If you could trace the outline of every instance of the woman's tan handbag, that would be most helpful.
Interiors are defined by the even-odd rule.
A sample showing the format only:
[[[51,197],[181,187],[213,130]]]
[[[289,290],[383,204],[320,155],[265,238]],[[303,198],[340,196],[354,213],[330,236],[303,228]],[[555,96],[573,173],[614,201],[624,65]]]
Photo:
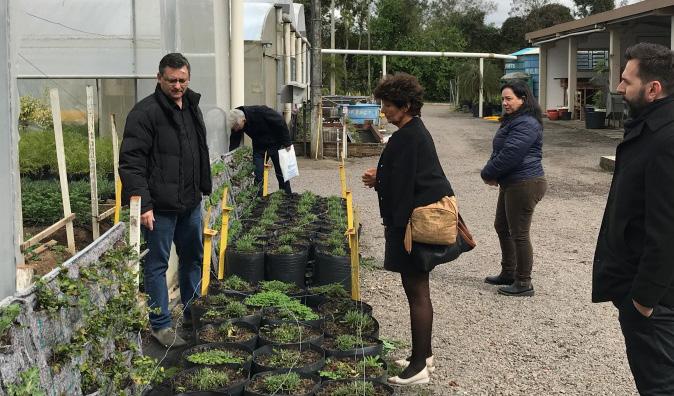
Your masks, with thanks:
[[[410,253],[412,249],[412,241],[435,245],[451,245],[455,243],[457,236],[458,208],[455,196],[445,196],[441,200],[429,205],[415,208],[408,222],[404,239],[404,246],[406,251]]]

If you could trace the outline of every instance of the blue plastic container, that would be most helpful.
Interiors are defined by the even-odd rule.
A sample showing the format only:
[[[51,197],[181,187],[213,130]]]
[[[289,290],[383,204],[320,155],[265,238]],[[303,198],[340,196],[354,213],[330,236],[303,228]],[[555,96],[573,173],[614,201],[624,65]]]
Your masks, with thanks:
[[[354,105],[348,105],[348,117],[352,123],[359,124],[363,124],[367,120],[372,120],[376,124],[378,124],[380,110],[380,106],[376,104],[356,104]]]

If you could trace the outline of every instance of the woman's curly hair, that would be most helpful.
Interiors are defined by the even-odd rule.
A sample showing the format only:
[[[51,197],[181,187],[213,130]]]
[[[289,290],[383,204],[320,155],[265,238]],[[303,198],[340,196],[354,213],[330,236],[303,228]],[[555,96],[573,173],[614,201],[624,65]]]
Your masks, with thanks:
[[[399,72],[393,75],[389,75],[382,79],[374,91],[374,97],[377,99],[390,101],[396,106],[400,108],[409,105],[408,113],[413,116],[417,116],[421,114],[421,109],[423,105],[423,88],[419,83],[416,77],[406,73]]]

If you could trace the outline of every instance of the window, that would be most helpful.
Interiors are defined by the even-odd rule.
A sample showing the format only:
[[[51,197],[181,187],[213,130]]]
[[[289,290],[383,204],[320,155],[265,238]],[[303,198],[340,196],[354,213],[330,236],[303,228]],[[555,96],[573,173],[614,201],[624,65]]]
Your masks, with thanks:
[[[589,71],[593,70],[597,63],[601,61],[608,62],[608,50],[582,50],[577,52],[577,70],[582,71]]]

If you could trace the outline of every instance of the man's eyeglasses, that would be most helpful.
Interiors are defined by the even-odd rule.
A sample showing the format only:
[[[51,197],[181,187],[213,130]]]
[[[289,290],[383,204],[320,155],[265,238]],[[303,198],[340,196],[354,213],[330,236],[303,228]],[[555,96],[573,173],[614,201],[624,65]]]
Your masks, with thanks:
[[[186,79],[172,79],[164,78],[163,76],[163,80],[169,84],[172,85],[176,85],[174,84],[178,83],[181,85],[185,85],[190,81]]]

